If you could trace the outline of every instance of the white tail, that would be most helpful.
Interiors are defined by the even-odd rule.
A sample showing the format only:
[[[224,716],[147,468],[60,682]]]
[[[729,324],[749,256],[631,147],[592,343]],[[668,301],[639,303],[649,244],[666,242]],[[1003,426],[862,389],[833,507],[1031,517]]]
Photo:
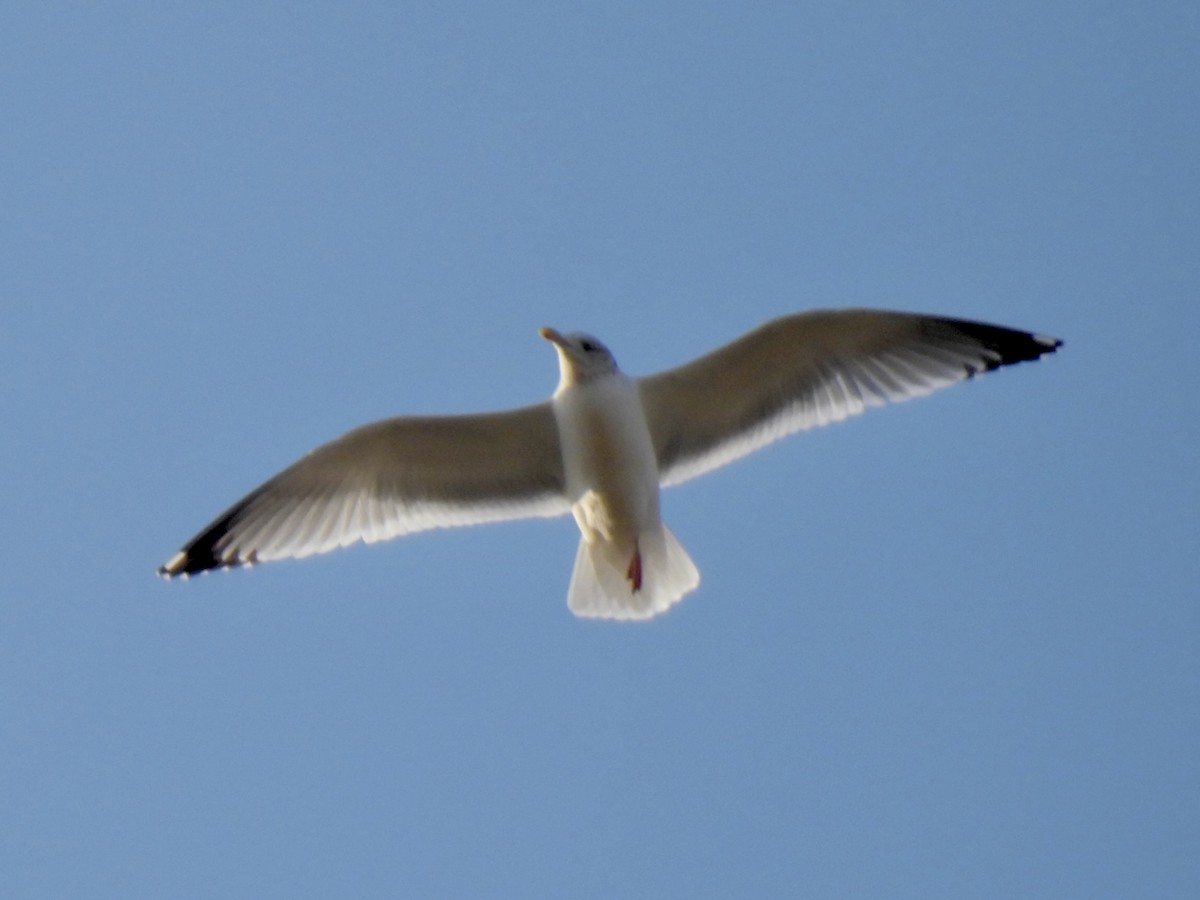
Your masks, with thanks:
[[[572,612],[581,617],[618,619],[646,619],[664,612],[699,584],[699,572],[690,557],[667,527],[660,522],[655,528],[640,535],[637,544],[641,562],[635,564],[612,543],[601,541],[589,543],[583,538],[579,543],[568,595],[568,605]],[[641,566],[634,576],[634,566]]]

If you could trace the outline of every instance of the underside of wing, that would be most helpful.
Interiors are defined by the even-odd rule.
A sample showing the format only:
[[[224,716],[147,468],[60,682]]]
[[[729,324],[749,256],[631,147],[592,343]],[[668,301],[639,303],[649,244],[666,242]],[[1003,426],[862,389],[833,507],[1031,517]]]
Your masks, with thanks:
[[[158,570],[164,576],[184,575],[213,568],[321,553],[360,541],[370,543],[422,530],[538,516],[556,516],[570,511],[564,494],[561,456],[553,412],[548,402],[510,411],[484,415],[388,419],[362,427],[316,449],[246,496],[214,521]]]
[[[790,433],[844,419],[873,406],[910,399],[1001,366],[1037,358],[1060,347],[1060,340],[993,325],[925,315],[869,310],[830,310],[803,313],[774,320],[716,351],[684,365],[641,379],[639,383],[663,484],[674,484],[716,468]]]

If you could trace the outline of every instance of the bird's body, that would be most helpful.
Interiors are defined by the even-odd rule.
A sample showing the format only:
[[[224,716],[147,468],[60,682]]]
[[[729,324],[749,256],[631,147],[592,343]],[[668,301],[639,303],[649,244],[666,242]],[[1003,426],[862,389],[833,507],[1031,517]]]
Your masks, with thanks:
[[[594,339],[563,336],[548,328],[541,333],[559,349],[563,375],[552,399],[564,466],[565,486],[581,536],[568,597],[568,607],[581,616],[615,618],[644,618],[665,610],[699,583],[698,571],[660,518],[658,466],[637,383],[612,366],[601,365],[585,377],[576,377],[588,362],[580,357],[590,353],[612,358]]]
[[[428,528],[572,512],[582,534],[567,599],[570,609],[580,616],[629,619],[648,618],[665,610],[700,583],[696,567],[660,517],[659,488],[707,472],[791,432],[836,421],[872,406],[917,396],[999,366],[1036,358],[1061,346],[1057,339],[975,322],[871,309],[808,312],[778,319],[695,361],[635,380],[620,372],[611,353],[593,337],[541,329],[559,353],[560,383],[550,401],[505,412],[466,416],[391,419],[361,427],[307,455],[234,505],[158,570],[167,576],[322,552],[362,540],[368,543]]]

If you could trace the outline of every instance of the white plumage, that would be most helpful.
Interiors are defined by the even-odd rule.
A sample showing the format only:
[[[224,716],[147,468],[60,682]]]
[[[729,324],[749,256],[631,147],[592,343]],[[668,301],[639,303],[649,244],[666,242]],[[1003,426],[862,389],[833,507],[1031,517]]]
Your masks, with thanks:
[[[309,556],[360,541],[370,543],[422,530],[572,512],[581,532],[567,603],[576,615],[620,619],[648,618],[664,611],[699,584],[698,570],[659,516],[659,488],[703,474],[790,433],[844,419],[873,406],[916,397],[999,366],[1037,358],[1060,347],[1059,340],[988,324],[871,309],[805,312],[777,319],[690,363],[636,380],[621,373],[608,349],[593,337],[541,329],[558,351],[561,381],[549,402],[503,412],[466,416],[394,418],[361,427],[311,452],[235,504],[158,570],[165,577],[283,558]]]

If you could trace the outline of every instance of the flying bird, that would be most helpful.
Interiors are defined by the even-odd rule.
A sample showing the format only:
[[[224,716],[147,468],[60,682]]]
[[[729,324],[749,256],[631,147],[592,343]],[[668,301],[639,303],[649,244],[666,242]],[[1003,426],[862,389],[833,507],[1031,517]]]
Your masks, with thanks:
[[[567,597],[569,608],[578,616],[644,620],[665,611],[700,584],[697,567],[660,517],[659,489],[708,472],[794,432],[839,421],[873,406],[910,399],[999,367],[1038,358],[1062,346],[1058,339],[983,323],[902,312],[848,309],[804,312],[776,319],[692,362],[639,379],[623,375],[609,349],[593,336],[544,328],[539,332],[557,351],[561,379],[549,401],[501,412],[441,417],[399,417],[368,424],[319,447],[241,499],[184,546],[157,571],[165,577],[322,553],[360,541],[371,543],[427,529],[573,513],[581,534]]]

